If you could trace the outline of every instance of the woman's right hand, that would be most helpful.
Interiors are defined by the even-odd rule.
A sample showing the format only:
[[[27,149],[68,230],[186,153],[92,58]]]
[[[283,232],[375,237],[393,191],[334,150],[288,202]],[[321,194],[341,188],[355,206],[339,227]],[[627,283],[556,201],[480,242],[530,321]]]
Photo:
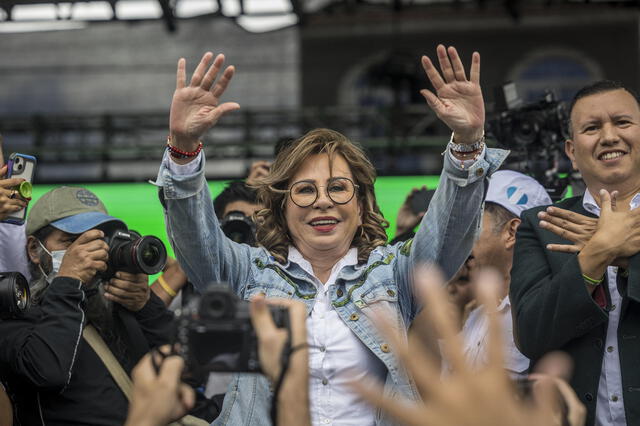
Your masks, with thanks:
[[[27,206],[29,200],[23,199],[14,188],[22,183],[25,180],[21,178],[10,178],[8,179],[0,179],[0,220],[4,220],[8,216],[23,209]],[[0,176],[5,176],[7,169],[6,165],[0,168]]]
[[[219,100],[225,91],[236,70],[233,66],[228,66],[216,83],[217,76],[224,64],[224,55],[220,54],[216,56],[211,66],[209,66],[213,57],[212,52],[206,52],[196,68],[188,85],[186,81],[186,61],[183,57],[178,61],[176,89],[173,96],[170,114],[170,128],[171,144],[177,148],[189,152],[195,151],[203,134],[217,122],[225,113],[239,109],[240,105],[234,102],[230,102],[219,104]]]

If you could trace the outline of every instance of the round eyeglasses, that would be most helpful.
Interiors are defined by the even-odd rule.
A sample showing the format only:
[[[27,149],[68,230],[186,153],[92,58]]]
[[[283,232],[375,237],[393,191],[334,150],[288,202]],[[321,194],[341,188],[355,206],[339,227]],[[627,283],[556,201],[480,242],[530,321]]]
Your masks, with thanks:
[[[346,204],[354,197],[356,189],[360,187],[353,183],[351,179],[343,177],[337,177],[330,179],[324,188],[329,199],[336,204]],[[319,196],[318,186],[311,180],[304,180],[293,183],[288,191],[291,199],[293,203],[302,208],[310,206],[316,202]]]

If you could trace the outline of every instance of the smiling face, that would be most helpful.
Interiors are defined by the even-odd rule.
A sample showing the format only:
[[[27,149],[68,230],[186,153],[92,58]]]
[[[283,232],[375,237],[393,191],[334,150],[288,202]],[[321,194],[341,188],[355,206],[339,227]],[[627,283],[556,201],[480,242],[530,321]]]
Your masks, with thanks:
[[[345,255],[350,247],[357,229],[362,223],[362,213],[357,194],[345,204],[337,204],[328,197],[326,187],[332,183],[336,178],[346,178],[354,180],[349,166],[344,158],[338,154],[332,160],[332,171],[329,164],[329,156],[325,153],[310,155],[302,164],[289,182],[289,189],[295,182],[306,181],[313,182],[318,189],[318,196],[314,203],[307,207],[300,207],[293,202],[291,196],[286,196],[285,217],[288,230],[294,245],[308,260],[333,258],[338,259]]]
[[[617,89],[583,97],[576,102],[571,114],[572,139],[566,141],[565,150],[574,167],[580,171],[585,182],[592,192],[604,188],[608,190],[619,189],[621,185],[636,187],[640,186],[640,108],[634,97],[624,89]]]

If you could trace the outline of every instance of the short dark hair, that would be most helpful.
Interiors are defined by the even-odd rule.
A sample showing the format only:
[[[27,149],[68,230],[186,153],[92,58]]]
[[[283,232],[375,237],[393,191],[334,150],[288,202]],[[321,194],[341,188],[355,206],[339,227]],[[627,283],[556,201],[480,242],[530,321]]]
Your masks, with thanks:
[[[230,181],[219,195],[215,198],[213,202],[216,215],[220,220],[223,219],[223,213],[227,205],[236,201],[244,201],[253,204],[258,204],[256,192],[254,189],[246,185],[244,181]]]
[[[575,94],[570,104],[568,112],[569,112],[569,131],[571,135],[571,124],[570,120],[572,112],[576,104],[580,99],[597,94],[618,90],[624,90],[631,94],[640,108],[640,98],[636,92],[636,91],[618,81],[608,80],[600,80],[583,87]]]
[[[497,203],[486,201],[484,211],[492,214],[492,220],[493,224],[492,233],[499,234],[508,222],[514,219],[519,219],[519,217],[513,213]]]

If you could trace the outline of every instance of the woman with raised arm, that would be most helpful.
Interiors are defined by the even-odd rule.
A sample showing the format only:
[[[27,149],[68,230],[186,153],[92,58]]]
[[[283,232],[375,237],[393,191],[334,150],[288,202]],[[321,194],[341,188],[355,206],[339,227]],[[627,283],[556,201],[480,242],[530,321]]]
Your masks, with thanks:
[[[259,197],[265,208],[258,213],[257,248],[232,242],[220,231],[204,175],[205,159],[201,151],[203,134],[223,115],[240,107],[235,103],[218,103],[235,71],[232,66],[226,68],[217,82],[225,57],[206,53],[187,83],[184,58],[178,62],[177,85],[171,106],[170,135],[157,183],[164,187],[169,235],[182,268],[200,291],[213,282],[227,282],[241,298],[249,299],[258,294],[303,301],[307,307],[310,379],[308,393],[313,424],[363,425],[386,424],[386,420],[346,384],[366,375],[386,381],[386,392],[415,398],[417,394],[401,371],[388,343],[377,333],[370,319],[371,311],[382,308],[394,317],[403,336],[420,307],[411,287],[413,266],[419,263],[438,263],[448,278],[456,272],[470,252],[479,225],[487,176],[496,170],[508,153],[484,147],[484,105],[479,83],[480,55],[473,53],[469,79],[454,47],[437,47],[441,73],[425,55],[421,62],[436,92],[422,91],[427,103],[454,133],[444,155],[444,167],[438,188],[415,239],[392,246],[386,245],[385,221],[376,202],[374,191],[375,169],[360,147],[336,131],[314,129],[283,149],[272,164],[269,175],[258,186]],[[229,387],[221,414],[214,424],[268,425],[271,390],[266,379],[257,375],[238,374]]]

